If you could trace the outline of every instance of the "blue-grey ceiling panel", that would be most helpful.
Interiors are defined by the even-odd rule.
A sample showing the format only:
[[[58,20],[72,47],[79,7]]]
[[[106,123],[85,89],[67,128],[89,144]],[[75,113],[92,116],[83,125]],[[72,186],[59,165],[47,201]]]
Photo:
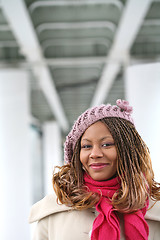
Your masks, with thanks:
[[[122,2],[117,0],[109,1],[103,1],[99,0],[99,1],[48,1],[38,1],[30,5],[29,8],[30,13],[33,20],[34,25],[37,27],[39,24],[51,22],[73,22],[96,21],[109,21],[118,24],[121,14],[122,14],[123,6]],[[60,4],[63,2],[65,4]]]
[[[150,8],[138,33],[134,43],[131,50],[131,55],[143,58],[147,57],[152,58],[159,57],[160,55],[160,1],[156,1],[152,3]]]
[[[24,55],[23,57],[21,53],[20,54],[20,49],[12,31],[11,27],[8,24],[7,19],[6,19],[4,14],[1,8],[0,9],[0,60],[5,61],[15,61],[19,60],[24,59]]]

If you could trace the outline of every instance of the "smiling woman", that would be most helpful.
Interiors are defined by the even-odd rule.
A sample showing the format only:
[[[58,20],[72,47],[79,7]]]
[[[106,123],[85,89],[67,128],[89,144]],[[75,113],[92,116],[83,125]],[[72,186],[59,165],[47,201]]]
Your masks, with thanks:
[[[158,240],[160,235],[160,184],[155,181],[149,151],[146,145],[135,128],[133,120],[131,116],[132,108],[127,101],[121,100],[117,100],[117,106],[105,105],[97,106],[87,110],[78,118],[69,134],[66,138],[64,151],[65,165],[59,168],[59,171],[53,175],[53,183],[54,193],[46,197],[32,207],[30,218],[30,222],[38,221],[37,227],[35,233],[34,240],[57,240],[61,239],[70,240],[102,240],[111,239],[120,240],[124,239],[131,240]]]

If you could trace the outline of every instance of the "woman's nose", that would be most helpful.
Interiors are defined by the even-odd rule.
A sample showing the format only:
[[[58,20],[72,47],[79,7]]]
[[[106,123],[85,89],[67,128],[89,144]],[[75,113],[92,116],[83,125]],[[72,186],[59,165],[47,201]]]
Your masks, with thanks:
[[[96,146],[92,146],[94,147],[91,149],[90,157],[93,158],[98,158],[103,157],[103,153],[100,147]]]

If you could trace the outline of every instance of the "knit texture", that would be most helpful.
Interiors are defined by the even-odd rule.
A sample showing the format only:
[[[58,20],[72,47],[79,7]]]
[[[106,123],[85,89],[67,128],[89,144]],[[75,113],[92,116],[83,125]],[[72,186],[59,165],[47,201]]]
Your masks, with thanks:
[[[73,151],[76,143],[77,141],[82,135],[88,127],[97,121],[106,117],[111,117],[122,118],[127,120],[134,124],[133,120],[131,116],[132,111],[132,107],[130,106],[129,105],[128,101],[118,99],[116,102],[117,105],[113,105],[109,104],[105,105],[103,104],[99,106],[93,107],[89,109],[88,109],[83,113],[82,113],[74,124],[71,131],[70,132],[66,138],[66,140],[64,146],[64,159],[66,163],[70,163],[73,155]]]
[[[116,191],[120,188],[120,178],[118,177],[110,180],[104,181],[98,182],[100,181],[94,181],[90,176],[85,173],[84,176],[84,184],[88,187],[90,191],[94,192],[98,192],[101,196],[100,200],[96,205],[96,209],[99,213],[99,214],[94,221],[92,229],[91,240],[104,240],[109,239],[120,240],[120,222],[116,211],[113,207],[110,200],[113,196]],[[147,223],[144,218],[148,207],[148,202],[147,200],[146,207],[133,213],[127,213],[123,214],[124,220],[124,224],[125,240],[148,240],[149,228]]]

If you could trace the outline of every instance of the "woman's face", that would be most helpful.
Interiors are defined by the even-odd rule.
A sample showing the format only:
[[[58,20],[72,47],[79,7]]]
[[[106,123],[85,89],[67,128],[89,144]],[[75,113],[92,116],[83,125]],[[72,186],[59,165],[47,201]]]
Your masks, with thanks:
[[[81,141],[80,160],[83,166],[88,173],[92,178],[93,179],[98,181],[102,181],[110,179],[115,176],[115,175],[117,171],[117,152],[115,147],[113,138],[105,124],[99,121],[90,126],[84,133],[82,136]]]

